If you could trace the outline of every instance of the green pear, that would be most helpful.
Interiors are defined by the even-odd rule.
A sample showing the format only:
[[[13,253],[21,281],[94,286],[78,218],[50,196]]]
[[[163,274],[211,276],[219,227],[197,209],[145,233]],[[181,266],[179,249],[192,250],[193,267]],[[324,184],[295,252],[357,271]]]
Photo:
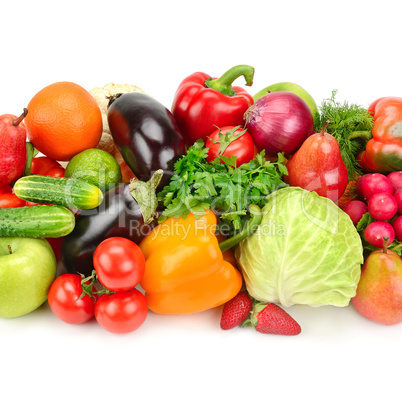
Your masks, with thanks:
[[[365,261],[362,269],[361,278],[358,284],[356,295],[351,301],[355,309],[362,315],[372,321],[385,325],[394,325],[402,322],[402,258],[396,253],[387,249],[386,240],[384,247],[371,253]]]
[[[314,119],[314,123],[317,123],[319,116],[318,108],[316,103],[312,96],[303,88],[299,85],[294,83],[288,82],[281,82],[279,83],[273,84],[263,89],[257,93],[253,97],[254,101],[255,101],[270,92],[285,91],[291,92],[297,95],[303,99],[307,104],[311,111]]]

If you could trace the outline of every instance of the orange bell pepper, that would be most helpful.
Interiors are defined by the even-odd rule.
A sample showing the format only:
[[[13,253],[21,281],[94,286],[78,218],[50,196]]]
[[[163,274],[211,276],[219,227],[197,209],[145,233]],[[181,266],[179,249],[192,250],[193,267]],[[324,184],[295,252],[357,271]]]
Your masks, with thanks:
[[[199,312],[219,306],[231,299],[239,292],[242,286],[242,277],[240,273],[234,266],[224,259],[223,252],[235,244],[247,235],[247,229],[240,234],[238,239],[232,238],[219,244],[215,233],[218,219],[212,211],[208,211],[198,219],[191,213],[185,219],[172,217],[155,227],[139,245],[146,259],[146,268],[141,284],[151,311],[162,314],[185,314]],[[251,219],[255,229],[262,217],[258,220]]]

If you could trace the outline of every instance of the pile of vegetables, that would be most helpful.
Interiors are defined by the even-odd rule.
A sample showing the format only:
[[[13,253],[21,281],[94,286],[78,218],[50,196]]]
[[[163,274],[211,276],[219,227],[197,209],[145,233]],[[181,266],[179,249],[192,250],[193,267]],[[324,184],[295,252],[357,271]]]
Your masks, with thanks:
[[[296,304],[345,307],[355,297],[367,253],[375,249],[365,230],[373,220],[373,214],[353,203],[362,198],[356,183],[364,175],[395,172],[402,169],[402,143],[398,143],[402,117],[402,98],[381,98],[368,108],[336,101],[337,90],[318,107],[311,96],[300,86],[290,83],[278,83],[261,90],[253,98],[245,89],[231,85],[237,78],[244,77],[247,85],[252,85],[254,68],[239,64],[217,79],[201,72],[190,75],[179,85],[170,110],[138,87],[109,85],[92,91],[102,112],[104,129],[103,142],[98,145],[115,158],[121,169],[116,175],[119,181],[105,187],[101,181],[96,182],[97,172],[91,171],[91,182],[75,177],[63,177],[35,173],[34,143],[28,143],[23,168],[11,179],[0,171],[3,187],[26,206],[14,205],[9,209],[0,203],[0,237],[61,239],[54,251],[63,268],[49,287],[49,305],[54,314],[68,323],[82,323],[94,317],[104,329],[117,333],[130,332],[144,324],[148,309],[159,314],[188,314],[222,306],[221,328],[226,330],[239,326],[253,326],[258,332],[291,335],[299,334],[302,327],[284,310]],[[394,236],[387,246],[400,253],[402,237]],[[64,304],[60,294],[74,288]],[[114,317],[108,306],[119,306]],[[395,298],[398,304],[402,296],[398,293]]]

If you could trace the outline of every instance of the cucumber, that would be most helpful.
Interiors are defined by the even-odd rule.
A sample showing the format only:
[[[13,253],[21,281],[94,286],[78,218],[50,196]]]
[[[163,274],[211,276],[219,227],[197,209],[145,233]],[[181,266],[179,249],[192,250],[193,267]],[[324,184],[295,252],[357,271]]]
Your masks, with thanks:
[[[19,237],[42,238],[56,238],[64,236],[72,232],[75,226],[75,216],[70,210],[64,207],[55,205],[38,205],[33,207],[0,208],[0,237]]]
[[[103,199],[103,192],[96,186],[79,179],[71,178],[34,175],[21,177],[14,185],[14,192],[18,198],[28,201],[37,203],[61,205],[73,209],[78,209],[82,210],[95,208],[100,205]]]

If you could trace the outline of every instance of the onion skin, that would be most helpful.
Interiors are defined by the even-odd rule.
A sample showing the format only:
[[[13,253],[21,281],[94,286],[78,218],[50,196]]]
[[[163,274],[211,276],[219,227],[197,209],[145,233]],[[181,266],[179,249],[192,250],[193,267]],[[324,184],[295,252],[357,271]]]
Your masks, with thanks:
[[[312,113],[306,102],[302,98],[297,95],[287,91],[279,91],[270,93],[258,99],[254,104],[249,107],[244,116],[246,123],[246,128],[252,137],[257,148],[261,150],[265,149],[267,155],[274,156],[283,151],[286,157],[292,154],[299,149],[302,144],[314,131],[314,122]]]

